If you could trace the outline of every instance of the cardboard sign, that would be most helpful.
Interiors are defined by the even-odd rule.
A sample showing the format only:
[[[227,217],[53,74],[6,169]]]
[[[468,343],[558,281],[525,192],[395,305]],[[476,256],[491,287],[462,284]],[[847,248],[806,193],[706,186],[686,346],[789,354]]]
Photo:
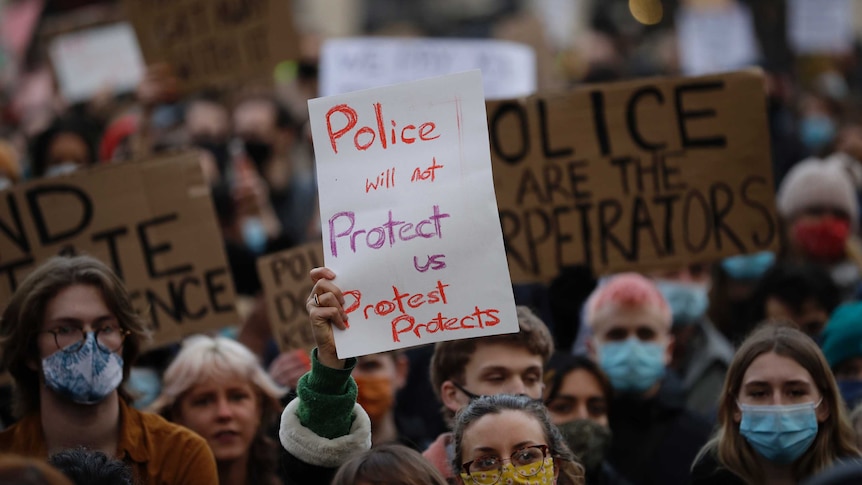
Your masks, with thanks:
[[[297,349],[311,350],[315,345],[309,322],[306,302],[313,287],[309,274],[311,269],[322,266],[324,258],[321,241],[315,241],[298,247],[259,258],[257,264],[267,306],[267,312],[275,340],[282,351]]]
[[[516,332],[518,326],[494,193],[480,71],[471,72],[308,101],[317,164],[325,264],[337,273],[336,283],[346,294],[350,328],[334,333],[339,356],[344,358],[440,341]]]
[[[195,91],[206,87],[231,85],[252,80],[271,80],[278,62],[298,58],[298,40],[294,29],[289,2],[281,0],[159,0],[125,0],[124,5],[127,15],[134,25],[143,54],[148,63],[166,62],[172,65],[188,91]]]
[[[485,96],[489,99],[496,99],[525,96],[535,93],[537,80],[535,55],[532,49],[522,44],[497,40],[384,38],[349,38],[329,40],[323,45],[320,62],[320,96],[329,96],[476,69],[482,70]]]
[[[680,5],[676,18],[680,66],[685,75],[702,75],[736,70],[751,66],[758,60],[760,51],[751,10],[746,6],[735,1],[731,3],[711,5]]]
[[[843,54],[852,51],[855,36],[853,22],[853,4],[851,0],[787,0],[787,22],[788,40],[793,50],[798,54]]]
[[[50,56],[63,96],[70,102],[86,101],[102,89],[111,88],[115,93],[132,92],[142,79],[145,67],[132,27],[127,22],[113,25],[89,29],[59,36],[53,39],[50,46]]]
[[[776,248],[779,242],[779,228],[776,215],[762,73],[753,71],[698,78],[654,79],[586,87],[564,94],[488,103],[495,187],[513,282],[548,281],[565,265],[590,264],[597,274],[618,270],[668,267]]]
[[[108,264],[125,283],[136,309],[149,310],[154,333],[153,347],[177,341],[187,335],[237,324],[233,286],[212,204],[208,185],[204,180],[196,155],[179,155],[146,162],[125,163],[61,177],[37,180],[0,193],[0,301],[7,302],[24,277],[49,257],[59,254],[88,254]]]

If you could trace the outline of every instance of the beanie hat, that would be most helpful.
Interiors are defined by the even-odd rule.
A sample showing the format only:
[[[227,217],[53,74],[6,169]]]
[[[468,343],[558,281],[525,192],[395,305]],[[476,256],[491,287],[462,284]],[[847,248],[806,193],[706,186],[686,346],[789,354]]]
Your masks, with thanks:
[[[850,358],[862,357],[862,302],[843,304],[834,311],[822,334],[822,350],[830,367],[834,367]]]
[[[816,158],[809,158],[798,163],[789,172],[780,185],[777,198],[777,209],[783,218],[790,219],[806,208],[817,206],[824,206],[841,210],[849,214],[852,230],[856,232],[858,225],[858,202],[850,174],[845,170],[843,165],[835,160],[824,161]]]

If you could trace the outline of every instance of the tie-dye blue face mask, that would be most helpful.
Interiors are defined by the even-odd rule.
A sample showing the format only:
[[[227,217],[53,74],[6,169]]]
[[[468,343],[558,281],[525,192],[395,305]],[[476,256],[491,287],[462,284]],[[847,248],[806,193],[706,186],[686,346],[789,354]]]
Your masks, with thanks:
[[[42,360],[42,367],[46,386],[55,392],[68,398],[74,402],[81,404],[95,404],[103,400],[121,384],[123,376],[123,359],[119,354],[102,349],[97,343],[93,332],[88,332],[84,343],[76,353],[62,349],[47,357]]]

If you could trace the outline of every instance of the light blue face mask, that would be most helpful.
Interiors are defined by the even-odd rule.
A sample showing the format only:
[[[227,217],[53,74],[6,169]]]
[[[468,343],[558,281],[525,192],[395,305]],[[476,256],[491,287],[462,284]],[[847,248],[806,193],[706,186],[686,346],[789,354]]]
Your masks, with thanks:
[[[816,403],[812,402],[793,405],[749,405],[738,403],[742,413],[742,418],[740,424],[740,433],[758,454],[770,461],[782,464],[788,464],[793,462],[803,455],[816,438],[818,430],[818,424],[815,409],[822,403],[822,399]]]
[[[835,123],[830,117],[823,115],[812,115],[801,120],[799,129],[801,141],[810,151],[818,151],[827,145],[835,138],[837,131]]]
[[[123,360],[121,356],[114,352],[107,351],[98,346],[93,332],[87,332],[85,342],[77,352],[68,352],[60,350],[42,360],[42,367],[46,386],[55,392],[68,398],[74,402],[81,404],[94,404],[102,401],[112,392],[118,388],[123,379]]]
[[[769,251],[766,251],[753,254],[736,256],[724,259],[721,264],[723,270],[734,280],[755,280],[761,277],[774,265],[775,259],[775,254]]]
[[[261,255],[265,252],[268,239],[266,231],[261,220],[256,217],[246,217],[242,223],[242,231],[243,241],[247,249],[257,255]]]
[[[667,301],[672,311],[673,325],[678,326],[690,325],[697,323],[703,319],[709,306],[708,289],[702,285],[663,280],[659,280],[655,282],[658,289]]]
[[[599,364],[608,376],[613,388],[620,393],[643,393],[655,385],[665,374],[665,354],[666,348],[663,344],[644,342],[634,337],[621,342],[607,342],[598,346]]]

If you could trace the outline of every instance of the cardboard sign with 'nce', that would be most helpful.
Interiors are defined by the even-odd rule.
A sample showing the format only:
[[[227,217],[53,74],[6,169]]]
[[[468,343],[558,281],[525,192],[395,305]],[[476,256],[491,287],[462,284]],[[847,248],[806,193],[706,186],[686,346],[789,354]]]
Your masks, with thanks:
[[[313,287],[309,274],[310,270],[323,265],[322,241],[314,241],[298,247],[259,258],[257,262],[258,272],[263,287],[267,311],[274,338],[282,351],[297,349],[311,350],[315,345],[306,308],[306,302]]]
[[[207,87],[232,85],[253,80],[267,81],[272,79],[275,67],[281,61],[296,59],[298,55],[298,40],[291,13],[291,2],[279,0],[124,0],[126,14],[135,27],[139,43],[148,64],[166,62],[172,66],[188,91],[192,91]]]
[[[177,341],[184,336],[238,323],[234,302],[234,290],[213,208],[209,190],[195,155],[180,155],[144,162],[125,163],[61,177],[34,181],[0,193],[0,302],[6,302],[26,275],[47,259],[58,254],[88,254],[108,264],[125,283],[136,309],[150,311],[154,339],[149,345],[153,347]]]
[[[488,117],[498,203],[512,280],[517,282],[548,281],[565,265],[590,264],[598,275],[610,271],[667,267],[776,248],[780,241],[775,207],[763,77],[757,70],[696,78],[654,79],[586,87],[564,94],[488,103]]]

